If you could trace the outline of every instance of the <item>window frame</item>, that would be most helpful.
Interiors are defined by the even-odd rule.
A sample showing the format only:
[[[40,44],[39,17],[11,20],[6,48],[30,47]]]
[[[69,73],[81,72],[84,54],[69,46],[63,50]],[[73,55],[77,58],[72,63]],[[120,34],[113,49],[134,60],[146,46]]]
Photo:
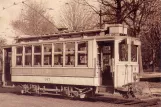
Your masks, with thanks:
[[[16,57],[15,64],[16,66],[23,66],[23,49],[24,51],[23,46],[17,46],[15,49],[16,51],[15,59]],[[21,64],[19,65],[17,63],[17,57],[21,57]],[[22,48],[22,52],[21,53],[17,53],[17,49],[20,47]]]
[[[129,53],[130,45],[128,44],[123,40],[122,39],[119,43],[118,41],[118,60],[119,62],[128,63],[130,60],[129,55],[130,57],[130,51]],[[127,44],[127,60],[125,60],[121,61],[120,58],[120,44],[122,44],[123,42],[126,46]]]
[[[53,52],[53,44],[51,43],[46,43],[44,44],[43,45],[43,56],[42,54],[43,58],[43,66],[47,66],[51,67],[53,64],[52,65],[53,54],[52,56]],[[45,63],[45,55],[51,55],[51,64],[45,65],[44,61]],[[45,45],[50,45],[51,47],[51,52],[45,52]],[[49,58],[49,62],[50,64],[50,60]]]
[[[88,41],[80,41],[78,42],[77,43],[77,50],[76,55],[77,53],[77,59],[75,60],[77,60],[76,64],[77,62],[77,67],[88,67]],[[79,54],[84,54],[86,58],[85,57],[86,60],[86,64],[82,65],[80,65],[78,61],[79,61],[78,58],[79,58]],[[85,43],[86,45],[86,49],[84,50],[79,50],[79,43]]]
[[[52,56],[53,54],[52,61],[53,59],[52,63],[54,64],[51,64],[55,67],[63,67],[64,65],[64,43],[60,42],[62,43],[53,43],[53,51]],[[62,56],[62,64],[58,65],[59,64],[55,64],[55,55],[61,55],[60,59],[60,61]],[[55,51],[56,44],[62,44],[62,48],[61,52]]]
[[[131,43],[130,55],[130,59],[131,63],[138,63],[138,45],[132,44]],[[132,46],[136,46],[136,52],[137,50],[136,55],[136,61],[132,61]]]
[[[32,57],[33,59],[32,54],[33,49],[32,51],[32,45],[25,45],[24,47],[24,66],[31,67],[32,65],[32,59],[33,61]],[[31,55],[31,65],[26,65],[25,62],[26,58],[25,57],[28,56]],[[30,53],[26,53],[26,47],[31,47],[31,52]]]
[[[66,42],[65,45],[65,50],[64,48],[65,52],[64,55],[65,53],[64,57],[65,55],[64,59],[65,61],[64,60],[65,64],[65,67],[75,67],[76,66],[75,61],[76,55],[75,57],[76,47],[75,48],[76,43],[75,42]],[[74,55],[74,61],[72,65],[68,65],[66,64],[66,60],[67,54],[71,54]],[[70,51],[72,52],[66,50],[67,44],[72,44],[73,43],[74,45],[74,51]],[[72,56],[69,57],[71,58]],[[71,59],[70,59],[70,60],[71,60]]]
[[[34,67],[38,67],[43,66],[43,61],[41,60],[43,60],[42,56],[43,56],[42,50],[43,52],[43,46],[42,45],[44,44],[37,44],[33,45],[33,65]],[[40,61],[40,65],[35,65],[35,56],[38,56],[36,55],[40,55],[40,59],[41,57]],[[35,46],[40,46],[41,51],[40,52],[36,52],[35,54]]]

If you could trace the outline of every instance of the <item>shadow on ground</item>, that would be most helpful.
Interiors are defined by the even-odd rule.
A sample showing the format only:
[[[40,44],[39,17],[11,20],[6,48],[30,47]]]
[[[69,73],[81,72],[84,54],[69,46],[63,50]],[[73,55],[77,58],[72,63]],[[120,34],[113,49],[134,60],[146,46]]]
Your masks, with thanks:
[[[7,88],[5,87],[1,87],[0,85],[0,93],[20,93],[21,88],[19,87],[13,87],[15,88],[11,87]]]

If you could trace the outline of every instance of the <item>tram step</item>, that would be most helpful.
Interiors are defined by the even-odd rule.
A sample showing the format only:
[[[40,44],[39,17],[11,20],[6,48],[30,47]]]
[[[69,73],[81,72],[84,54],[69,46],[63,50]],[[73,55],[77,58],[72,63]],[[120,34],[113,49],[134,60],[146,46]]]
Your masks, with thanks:
[[[112,86],[100,86],[99,88],[98,86],[98,90],[99,94],[101,92],[113,93],[114,91],[114,87]]]

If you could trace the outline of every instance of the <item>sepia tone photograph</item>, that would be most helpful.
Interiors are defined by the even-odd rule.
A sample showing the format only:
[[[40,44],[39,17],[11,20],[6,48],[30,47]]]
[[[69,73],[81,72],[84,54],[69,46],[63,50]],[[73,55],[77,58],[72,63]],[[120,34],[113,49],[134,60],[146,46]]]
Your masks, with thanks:
[[[0,0],[0,107],[161,107],[161,0]]]

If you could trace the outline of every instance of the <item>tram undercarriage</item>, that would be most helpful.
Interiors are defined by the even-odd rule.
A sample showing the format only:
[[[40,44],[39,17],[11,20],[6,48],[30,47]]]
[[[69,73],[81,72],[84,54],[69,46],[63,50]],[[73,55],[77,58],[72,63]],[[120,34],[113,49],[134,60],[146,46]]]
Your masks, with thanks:
[[[66,85],[56,84],[58,85],[54,84],[39,84],[23,83],[19,83],[17,84],[18,83],[14,84],[22,87],[21,94],[35,94],[40,95],[44,94],[55,95],[60,95],[71,98],[83,98],[90,97],[95,95],[96,88],[91,86],[80,86]]]

